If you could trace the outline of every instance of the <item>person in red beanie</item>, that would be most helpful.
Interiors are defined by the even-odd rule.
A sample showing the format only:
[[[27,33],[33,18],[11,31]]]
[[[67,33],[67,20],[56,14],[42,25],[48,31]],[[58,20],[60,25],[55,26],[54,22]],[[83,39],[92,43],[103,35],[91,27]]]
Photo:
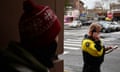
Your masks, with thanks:
[[[31,54],[45,66],[49,68],[53,67],[53,63],[52,59],[55,58],[57,58],[55,52],[56,54],[57,45],[56,38],[60,31],[61,27],[60,23],[57,17],[54,13],[50,8],[51,7],[41,5],[37,5],[31,0],[27,0],[23,2],[23,9],[24,11],[20,19],[19,26],[20,38],[22,47],[29,51]]]

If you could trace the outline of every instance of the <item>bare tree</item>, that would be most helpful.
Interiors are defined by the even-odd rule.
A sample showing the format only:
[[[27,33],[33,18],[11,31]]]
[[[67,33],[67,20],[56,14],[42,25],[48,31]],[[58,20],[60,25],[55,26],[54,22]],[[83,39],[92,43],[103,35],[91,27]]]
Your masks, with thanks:
[[[95,10],[97,8],[103,8],[102,3],[100,1],[96,1],[94,6]]]

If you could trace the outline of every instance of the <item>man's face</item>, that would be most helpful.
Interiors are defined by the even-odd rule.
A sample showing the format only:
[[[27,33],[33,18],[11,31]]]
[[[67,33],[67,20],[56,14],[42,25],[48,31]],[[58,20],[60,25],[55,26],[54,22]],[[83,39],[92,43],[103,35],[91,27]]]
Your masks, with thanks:
[[[100,39],[100,31],[96,31],[98,32],[93,32],[93,36],[92,34],[93,37],[96,41]]]

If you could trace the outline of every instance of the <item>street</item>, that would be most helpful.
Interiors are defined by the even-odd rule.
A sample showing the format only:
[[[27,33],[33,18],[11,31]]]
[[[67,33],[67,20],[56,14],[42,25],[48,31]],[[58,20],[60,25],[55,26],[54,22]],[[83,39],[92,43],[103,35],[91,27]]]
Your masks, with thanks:
[[[87,32],[88,26],[82,26],[81,28],[77,28],[66,30],[64,30],[64,51],[63,55],[60,55],[59,57],[60,59],[64,59],[64,68],[65,72],[82,72],[83,63],[81,49],[81,42],[83,38],[84,34],[88,33]],[[107,46],[111,46],[118,45],[119,48],[118,49],[114,51],[109,54],[106,54],[105,57],[104,61],[101,67],[101,72],[120,72],[119,66],[120,68],[120,61],[119,63],[120,59],[120,30],[119,32],[103,33],[100,34],[101,38],[101,41],[102,39],[104,45]]]

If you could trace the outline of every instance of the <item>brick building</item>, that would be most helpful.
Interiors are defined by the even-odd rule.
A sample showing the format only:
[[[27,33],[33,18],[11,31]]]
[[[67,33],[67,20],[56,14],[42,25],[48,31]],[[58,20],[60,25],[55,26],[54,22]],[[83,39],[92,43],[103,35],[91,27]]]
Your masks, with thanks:
[[[120,20],[120,3],[112,3],[111,5],[110,3],[110,8],[113,14],[113,19],[116,20]]]

